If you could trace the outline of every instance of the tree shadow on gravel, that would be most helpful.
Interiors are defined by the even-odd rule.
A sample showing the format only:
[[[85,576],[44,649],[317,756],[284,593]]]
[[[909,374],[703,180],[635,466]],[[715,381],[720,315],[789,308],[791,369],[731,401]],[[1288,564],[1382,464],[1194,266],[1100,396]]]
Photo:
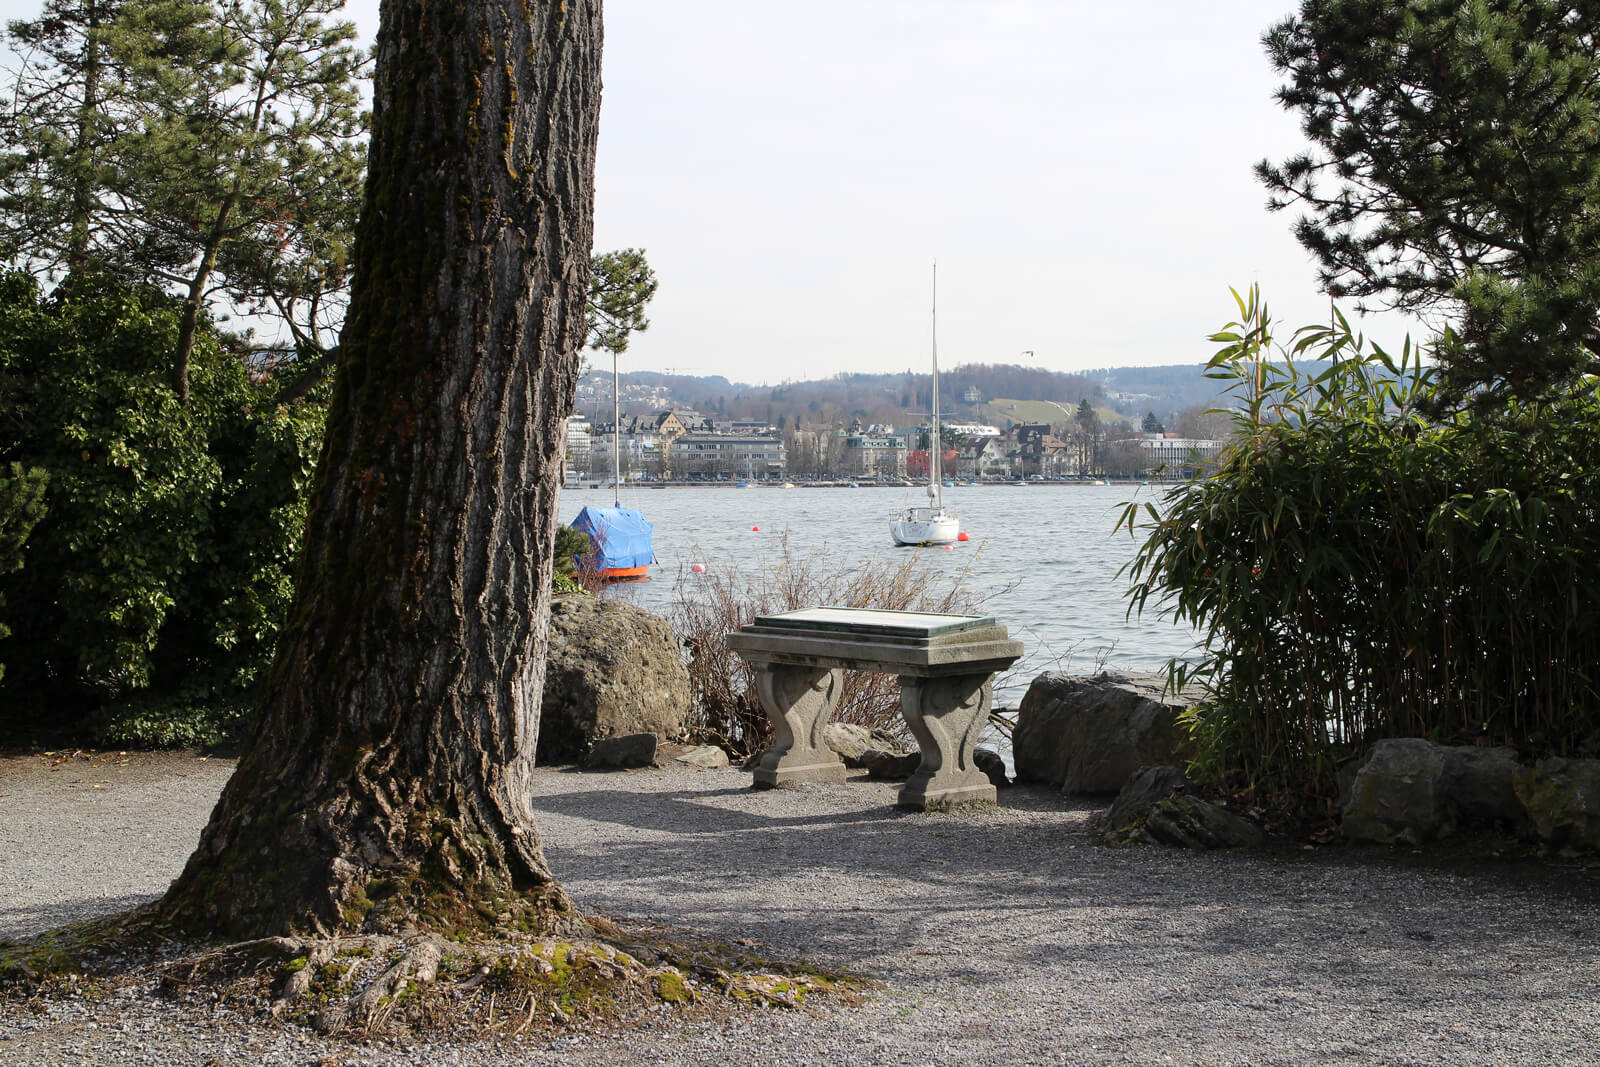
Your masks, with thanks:
[[[89,894],[73,898],[58,899],[36,904],[17,906],[0,905],[0,943],[24,939],[57,927],[76,918],[90,918],[134,909],[156,898],[154,893],[113,896]]]
[[[655,793],[605,789],[533,798],[552,868],[584,906],[667,924],[916,985],[954,981],[974,991],[1012,989],[1016,974],[1049,975],[1044,984],[1118,980],[1134,995],[1160,995],[1153,1010],[1187,1015],[1208,1012],[1246,1029],[1254,1016],[1337,1009],[1337,1018],[1437,1001],[1424,1012],[1471,1012],[1474,1001],[1524,996],[1535,1010],[1586,1019],[1584,976],[1600,972],[1596,896],[1564,881],[1422,867],[1374,856],[1356,863],[1342,852],[1193,853],[1146,846],[1118,849],[1093,844],[1088,815],[1102,806],[1030,787],[1005,791],[998,811],[912,814],[881,803],[885,791],[848,783],[801,795],[720,788]]]

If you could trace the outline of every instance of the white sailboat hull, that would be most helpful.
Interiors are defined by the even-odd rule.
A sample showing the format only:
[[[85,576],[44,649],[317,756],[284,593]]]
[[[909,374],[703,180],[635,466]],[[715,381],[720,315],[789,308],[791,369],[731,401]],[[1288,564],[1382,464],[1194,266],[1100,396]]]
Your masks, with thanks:
[[[953,544],[959,539],[960,527],[958,519],[939,510],[925,507],[909,508],[903,518],[891,522],[891,536],[895,543],[902,546]]]

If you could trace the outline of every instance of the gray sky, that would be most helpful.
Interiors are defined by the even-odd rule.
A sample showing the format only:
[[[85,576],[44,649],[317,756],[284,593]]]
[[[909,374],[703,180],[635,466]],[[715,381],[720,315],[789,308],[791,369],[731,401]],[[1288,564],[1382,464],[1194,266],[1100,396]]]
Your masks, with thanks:
[[[1309,259],[1290,234],[1291,213],[1269,214],[1250,166],[1265,155],[1278,160],[1302,148],[1296,122],[1270,99],[1277,82],[1258,44],[1263,29],[1294,10],[1294,0],[1149,0],[1131,5],[1043,0],[606,0],[605,79],[597,179],[596,248],[643,247],[661,282],[648,329],[622,357],[624,370],[665,370],[767,383],[854,371],[924,370],[929,358],[930,267],[938,260],[940,365],[968,362],[1029,363],[1065,372],[1114,365],[1200,362],[1212,351],[1206,338],[1236,313],[1228,289],[1258,282],[1285,327],[1328,317]],[[353,0],[347,10],[368,40],[376,33],[378,0]],[[34,16],[39,0],[0,0],[6,18]],[[1368,321],[1363,326],[1393,344],[1407,327]]]
[[[1285,324],[1327,320],[1309,259],[1289,233],[1290,213],[1269,214],[1250,167],[1263,156],[1279,159],[1302,147],[1296,121],[1270,98],[1278,82],[1258,45],[1261,32],[1295,9],[1295,0],[1145,0],[1139,4],[1034,0],[606,0],[603,104],[597,170],[596,248],[644,247],[661,283],[648,330],[623,355],[623,369],[665,370],[768,383],[855,371],[926,369],[930,353],[930,268],[937,258],[940,363],[1017,362],[1070,371],[1112,365],[1199,362],[1211,354],[1206,337],[1236,314],[1228,289],[1258,283]],[[375,24],[375,0],[361,0],[350,10],[364,31]]]

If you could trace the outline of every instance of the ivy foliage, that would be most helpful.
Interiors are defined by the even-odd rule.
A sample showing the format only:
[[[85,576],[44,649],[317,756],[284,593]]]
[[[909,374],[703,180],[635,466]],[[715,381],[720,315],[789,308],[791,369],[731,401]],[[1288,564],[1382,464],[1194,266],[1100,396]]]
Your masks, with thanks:
[[[1213,476],[1175,487],[1159,505],[1127,504],[1122,524],[1149,534],[1130,566],[1132,608],[1158,607],[1196,626],[1203,638],[1197,663],[1172,665],[1173,683],[1200,682],[1207,699],[1191,720],[1203,752],[1196,769],[1206,778],[1312,811],[1336,797],[1338,768],[1378,738],[1425,737],[1442,743],[1508,745],[1527,755],[1600,756],[1600,619],[1590,606],[1600,593],[1600,512],[1600,401],[1579,389],[1543,402],[1430,417],[1438,375],[1408,347],[1396,357],[1352,334],[1346,322],[1299,330],[1288,345],[1277,345],[1267,310],[1254,291],[1240,301],[1241,319],[1214,337],[1222,345],[1209,373],[1235,383],[1234,435]]]
[[[22,565],[22,549],[44,512],[43,498],[48,479],[47,474],[40,468],[23,469],[21,463],[10,464],[9,477],[0,477],[0,575],[16,571]],[[10,629],[0,620],[0,640],[9,635]],[[0,662],[0,680],[4,679],[4,664]],[[0,609],[4,609],[4,599],[0,596]]]
[[[321,437],[320,404],[278,405],[270,379],[260,379],[207,328],[197,335],[189,405],[182,405],[168,372],[182,317],[180,302],[153,288],[132,286],[84,273],[46,297],[26,274],[0,276],[0,463],[44,472],[43,514],[20,551],[20,568],[0,578],[13,633],[0,646],[8,670],[0,685],[0,732],[25,739],[42,725],[116,744],[193,744],[219,739],[243,718],[252,685],[267,663],[290,593],[290,576],[303,522],[304,497]]]

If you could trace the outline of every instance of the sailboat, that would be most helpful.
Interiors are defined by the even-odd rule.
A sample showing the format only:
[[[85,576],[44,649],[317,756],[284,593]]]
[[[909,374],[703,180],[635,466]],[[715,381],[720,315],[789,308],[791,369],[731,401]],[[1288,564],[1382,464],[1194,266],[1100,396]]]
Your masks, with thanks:
[[[959,520],[945,511],[942,500],[942,449],[940,434],[939,380],[937,362],[937,314],[936,310],[937,268],[935,263],[933,276],[932,415],[929,456],[928,505],[914,505],[907,508],[899,519],[890,522],[890,533],[895,544],[902,546],[953,544],[961,537]]]
[[[613,351],[614,416],[613,435],[614,504],[609,508],[583,507],[571,525],[587,533],[594,550],[586,557],[577,557],[576,564],[581,573],[608,581],[635,581],[648,579],[648,567],[655,562],[653,551],[653,526],[638,510],[621,507],[620,486],[622,479],[620,439],[620,378],[617,365],[617,353]]]

